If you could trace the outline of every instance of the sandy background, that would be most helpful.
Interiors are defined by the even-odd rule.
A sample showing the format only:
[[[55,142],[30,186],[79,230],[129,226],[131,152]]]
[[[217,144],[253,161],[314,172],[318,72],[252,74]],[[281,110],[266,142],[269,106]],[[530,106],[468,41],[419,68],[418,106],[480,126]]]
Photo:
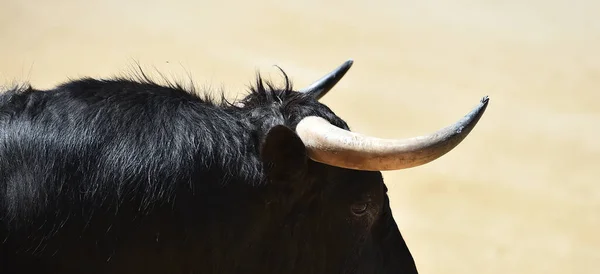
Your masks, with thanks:
[[[66,1],[0,0],[0,83],[6,85],[18,81],[29,81],[37,87],[49,87],[70,77],[87,76],[108,76],[127,72],[136,59],[146,68],[155,67],[166,74],[182,80],[191,74],[198,85],[227,89],[230,95],[242,94],[258,70],[274,79],[280,76],[274,65],[282,66],[298,86],[306,85],[349,58],[355,59],[354,67],[324,101],[357,131],[382,137],[405,137],[427,133],[454,122],[465,114],[486,94],[491,98],[487,112],[469,137],[455,150],[427,166],[408,170],[384,173],[390,188],[396,217],[415,257],[421,274],[463,273],[596,274],[600,266],[600,184],[598,167],[600,156],[600,1],[535,0],[529,1],[506,0],[345,1],[214,1],[121,1],[114,0]]]

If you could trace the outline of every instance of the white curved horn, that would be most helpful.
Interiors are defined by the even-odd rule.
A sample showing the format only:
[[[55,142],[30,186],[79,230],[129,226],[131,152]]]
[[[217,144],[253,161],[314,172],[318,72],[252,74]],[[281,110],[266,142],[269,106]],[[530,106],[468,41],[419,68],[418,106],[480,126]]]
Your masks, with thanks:
[[[457,146],[471,131],[475,126],[487,107],[489,99],[486,95],[480,102],[478,106],[460,120],[454,124],[428,135],[404,139],[383,139],[364,135],[352,132],[336,127],[323,118],[315,116],[309,116],[300,121],[295,129],[307,148],[309,157],[315,161],[338,167],[360,170],[380,171],[405,169],[425,164],[442,156]]]

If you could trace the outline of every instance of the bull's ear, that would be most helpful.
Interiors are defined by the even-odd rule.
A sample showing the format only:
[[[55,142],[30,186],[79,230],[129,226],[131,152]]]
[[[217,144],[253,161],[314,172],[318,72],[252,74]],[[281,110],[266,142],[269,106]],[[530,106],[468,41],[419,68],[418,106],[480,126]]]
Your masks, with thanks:
[[[264,139],[261,151],[261,159],[268,175],[271,179],[280,180],[286,180],[298,175],[306,169],[308,159],[306,149],[304,144],[298,135],[291,129],[282,125],[278,125],[271,128]]]

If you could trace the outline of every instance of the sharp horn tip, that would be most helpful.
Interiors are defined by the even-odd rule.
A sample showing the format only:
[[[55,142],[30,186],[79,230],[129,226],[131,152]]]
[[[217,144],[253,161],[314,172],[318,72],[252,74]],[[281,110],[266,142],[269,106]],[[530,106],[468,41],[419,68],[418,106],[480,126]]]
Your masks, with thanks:
[[[489,101],[489,96],[487,95],[483,97],[480,102],[483,104],[487,104]]]
[[[345,61],[343,65],[345,66],[349,66],[348,67],[353,65],[354,61],[355,60],[351,58],[349,59],[346,61]]]

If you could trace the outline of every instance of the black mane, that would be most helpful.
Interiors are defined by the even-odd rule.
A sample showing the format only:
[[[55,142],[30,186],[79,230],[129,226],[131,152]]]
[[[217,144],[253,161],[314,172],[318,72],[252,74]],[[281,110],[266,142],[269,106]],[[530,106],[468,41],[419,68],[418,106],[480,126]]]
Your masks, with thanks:
[[[263,186],[265,178],[259,158],[261,141],[269,129],[276,125],[285,125],[293,129],[301,118],[310,115],[320,115],[341,127],[348,127],[326,107],[305,94],[294,91],[291,83],[283,71],[285,79],[284,87],[279,87],[257,74],[256,82],[246,97],[238,102],[229,102],[221,92],[220,102],[210,97],[209,92],[198,93],[192,84],[189,88],[179,82],[158,83],[142,72],[135,77],[117,77],[110,79],[83,78],[66,82],[49,91],[36,90],[30,86],[11,89],[0,97],[0,120],[4,131],[0,139],[0,145],[11,149],[0,150],[0,189],[2,196],[0,218],[1,222],[18,224],[45,211],[61,208],[60,203],[77,200],[89,213],[109,205],[115,211],[125,201],[138,198],[140,211],[144,212],[159,204],[172,203],[180,189],[194,193],[231,184],[248,184],[252,187]],[[47,150],[44,158],[31,159],[35,152]],[[39,182],[45,173],[66,178],[47,178],[45,182]],[[61,185],[52,185],[53,182],[65,182]],[[30,206],[31,201],[35,201],[35,207]],[[134,193],[141,197],[131,197]]]

